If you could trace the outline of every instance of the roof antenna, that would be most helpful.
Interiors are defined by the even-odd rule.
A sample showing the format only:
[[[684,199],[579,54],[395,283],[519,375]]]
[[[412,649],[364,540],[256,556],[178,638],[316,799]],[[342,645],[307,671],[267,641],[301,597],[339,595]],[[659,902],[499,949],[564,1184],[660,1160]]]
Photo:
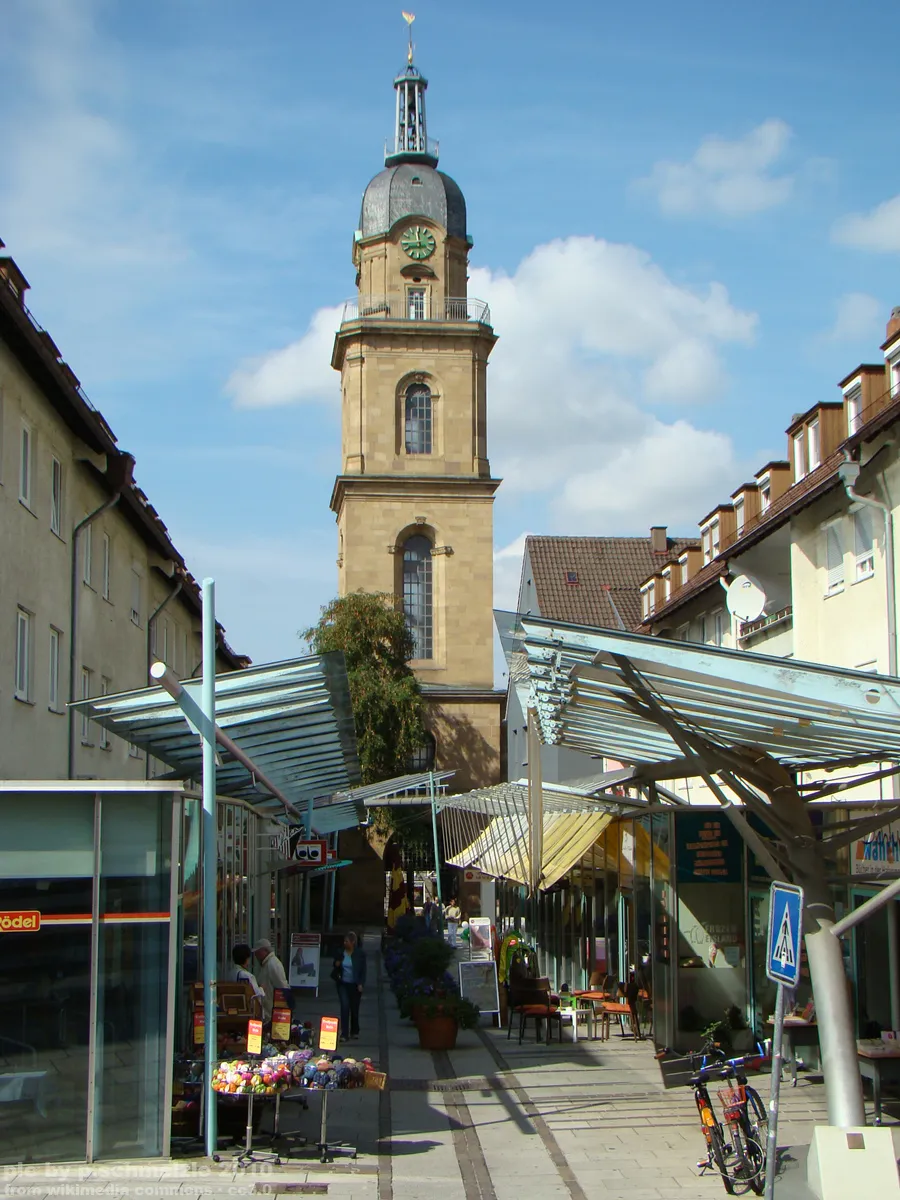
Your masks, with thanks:
[[[408,64],[412,66],[413,60],[412,24],[415,19],[415,15],[406,11],[402,11],[402,15],[408,26],[409,37],[408,52]]]

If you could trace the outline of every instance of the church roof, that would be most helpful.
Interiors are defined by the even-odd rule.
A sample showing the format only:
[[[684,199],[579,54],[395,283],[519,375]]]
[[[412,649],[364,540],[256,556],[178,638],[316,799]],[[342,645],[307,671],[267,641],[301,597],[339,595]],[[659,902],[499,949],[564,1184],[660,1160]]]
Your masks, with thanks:
[[[424,163],[404,162],[386,168],[372,179],[363,196],[359,228],[363,238],[388,233],[399,219],[415,216],[432,220],[444,228],[451,237],[466,238],[466,205],[461,189],[451,177]]]

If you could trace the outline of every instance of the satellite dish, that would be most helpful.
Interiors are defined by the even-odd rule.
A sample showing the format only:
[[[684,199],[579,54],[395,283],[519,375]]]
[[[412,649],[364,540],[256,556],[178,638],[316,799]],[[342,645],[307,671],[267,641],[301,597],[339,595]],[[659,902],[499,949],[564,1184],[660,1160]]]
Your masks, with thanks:
[[[728,587],[726,603],[730,613],[744,622],[751,622],[757,620],[764,612],[767,600],[766,594],[759,583],[748,575],[743,574],[736,577]]]

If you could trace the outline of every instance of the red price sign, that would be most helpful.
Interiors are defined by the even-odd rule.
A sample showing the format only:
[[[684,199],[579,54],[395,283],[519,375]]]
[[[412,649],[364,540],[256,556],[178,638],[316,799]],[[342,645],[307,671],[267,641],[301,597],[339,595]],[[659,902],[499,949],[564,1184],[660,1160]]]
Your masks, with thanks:
[[[272,1015],[271,1034],[274,1041],[289,1041],[291,1030],[291,1010],[288,1008],[274,1008]]]
[[[339,1026],[339,1018],[323,1017],[320,1022],[319,1049],[333,1051],[337,1049]]]
[[[193,1041],[195,1045],[203,1045],[205,1042],[205,1012],[201,1009],[195,1009],[193,1013]]]
[[[247,1045],[247,1054],[258,1055],[262,1053],[262,1021],[252,1020],[248,1020]]]

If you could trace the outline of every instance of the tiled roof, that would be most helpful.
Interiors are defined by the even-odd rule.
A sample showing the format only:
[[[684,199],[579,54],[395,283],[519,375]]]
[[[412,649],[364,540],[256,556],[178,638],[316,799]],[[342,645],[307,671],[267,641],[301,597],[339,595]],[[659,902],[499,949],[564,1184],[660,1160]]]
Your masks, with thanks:
[[[573,537],[531,536],[526,539],[526,552],[529,558],[540,615],[565,622],[617,629],[616,609],[627,629],[633,629],[641,615],[640,584],[686,547],[696,545],[696,539],[668,539],[666,553],[653,553],[650,537]],[[576,582],[567,582],[570,572],[575,572]]]

